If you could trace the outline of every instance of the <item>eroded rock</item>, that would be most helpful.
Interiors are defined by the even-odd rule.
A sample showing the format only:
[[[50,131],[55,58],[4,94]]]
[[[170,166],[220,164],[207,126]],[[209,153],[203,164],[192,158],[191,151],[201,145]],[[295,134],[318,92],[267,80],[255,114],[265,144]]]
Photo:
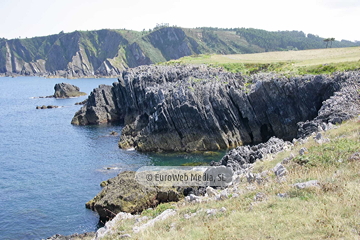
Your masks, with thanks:
[[[249,81],[253,83],[250,88],[246,88],[244,78],[239,74],[229,73],[222,70],[205,66],[177,65],[179,66],[153,66],[139,67],[122,72],[117,82],[110,86],[101,86],[91,94],[88,101],[74,117],[71,123],[82,125],[112,122],[119,122],[125,125],[118,145],[123,148],[134,148],[140,151],[201,151],[231,148],[241,145],[254,144],[267,141],[272,135],[289,141],[298,136],[304,136],[316,130],[325,123],[335,123],[343,121],[349,117],[341,105],[345,105],[355,112],[360,112],[357,103],[358,95],[348,96],[347,91],[357,89],[358,72],[341,73],[330,76],[305,76],[289,78],[273,74],[260,74],[251,76]],[[315,122],[305,122],[315,118]]]
[[[56,98],[64,98],[77,97],[87,95],[86,93],[80,91],[79,87],[76,86],[68,83],[59,83],[54,86],[55,93],[54,94],[55,99]]]
[[[93,199],[86,203],[86,207],[96,211],[99,215],[101,220],[106,221],[113,218],[118,212],[136,213],[155,206],[160,202],[177,201],[183,197],[181,190],[178,191],[172,188],[159,188],[142,185],[135,180],[135,172],[130,171],[126,171],[121,173],[117,176],[106,181],[107,183],[102,183],[103,188],[101,192],[96,195]]]

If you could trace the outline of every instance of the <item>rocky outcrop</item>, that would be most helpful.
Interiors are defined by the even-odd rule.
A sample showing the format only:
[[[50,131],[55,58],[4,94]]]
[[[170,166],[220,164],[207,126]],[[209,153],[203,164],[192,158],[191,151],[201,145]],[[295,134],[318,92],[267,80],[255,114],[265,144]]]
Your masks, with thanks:
[[[328,109],[333,103],[323,101],[335,101],[337,95],[331,98],[337,91],[341,97],[348,88],[357,89],[358,72],[336,74],[332,76],[305,76],[288,78],[273,74],[260,74],[251,76],[246,82],[250,86],[245,86],[245,80],[241,75],[226,72],[219,69],[203,66],[178,65],[180,66],[158,66],[140,67],[123,72],[117,83],[112,86],[102,86],[94,91],[90,96],[87,104],[82,107],[74,116],[72,123],[82,125],[109,122],[119,122],[124,124],[119,146],[123,148],[135,147],[138,151],[191,151],[214,150],[230,148],[242,145],[265,142],[273,136],[286,140],[291,140],[298,135],[298,123],[315,119],[320,109]],[[355,98],[353,104],[359,104]],[[344,111],[343,107],[338,107],[340,111]],[[325,122],[329,118],[323,118]],[[109,94],[99,94],[105,92]]]
[[[291,145],[291,143],[275,137],[271,137],[267,142],[258,144],[253,146],[241,146],[231,150],[222,158],[220,162],[213,162],[210,164],[214,166],[217,165],[223,165],[229,167],[231,167],[234,171],[245,170],[248,168],[257,160],[265,158],[267,155],[272,154],[278,153],[289,148]]]
[[[102,191],[90,201],[86,203],[86,207],[96,211],[99,215],[101,220],[106,221],[113,218],[117,213],[121,212],[136,213],[156,205],[161,202],[173,201],[177,201],[184,196],[182,192],[172,188],[164,188],[141,185],[135,178],[135,172],[126,171],[113,178],[101,183],[103,187]]]
[[[100,123],[116,122],[120,120],[115,103],[114,95],[112,86],[105,85],[101,85],[92,91],[89,96],[81,110],[77,112],[76,117],[73,118],[71,123],[77,125],[102,124]]]
[[[76,86],[68,83],[57,83],[59,84],[55,84],[54,89],[55,90],[54,97],[57,98],[64,98],[77,97],[87,95],[86,93],[80,91],[79,87]]]
[[[310,135],[311,133],[329,129],[329,124],[339,124],[345,121],[355,117],[360,114],[360,99],[359,90],[360,76],[360,72],[345,72],[335,75],[336,81],[342,82],[342,86],[341,90],[337,92],[327,100],[323,102],[321,107],[319,110],[317,115],[314,119],[310,119],[304,122],[298,122],[298,129],[297,138],[304,138]]]

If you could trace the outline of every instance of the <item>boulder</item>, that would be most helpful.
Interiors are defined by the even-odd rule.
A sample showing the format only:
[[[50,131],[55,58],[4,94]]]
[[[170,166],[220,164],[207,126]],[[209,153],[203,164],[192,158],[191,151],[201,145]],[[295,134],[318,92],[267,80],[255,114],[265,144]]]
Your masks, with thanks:
[[[53,96],[56,98],[64,98],[77,97],[87,95],[86,93],[80,91],[79,87],[66,83],[59,83],[54,86],[54,88],[55,92]]]
[[[86,207],[95,211],[99,214],[101,221],[107,221],[113,218],[118,212],[136,213],[155,206],[160,202],[177,201],[183,197],[181,190],[170,188],[153,187],[142,185],[135,180],[135,172],[131,171],[126,171],[121,173],[117,176],[106,181],[106,184],[102,183],[103,188],[101,192],[91,200],[86,203]]]

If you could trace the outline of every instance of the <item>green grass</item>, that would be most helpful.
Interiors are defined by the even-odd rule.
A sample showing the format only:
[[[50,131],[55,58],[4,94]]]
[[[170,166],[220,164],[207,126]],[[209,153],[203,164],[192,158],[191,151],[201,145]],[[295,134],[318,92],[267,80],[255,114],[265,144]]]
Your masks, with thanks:
[[[228,71],[233,72],[239,72],[245,74],[250,74],[260,72],[273,72],[299,75],[310,74],[330,74],[337,71],[360,70],[360,47],[352,47],[350,48],[318,49],[312,50],[272,52],[248,54],[218,55],[194,55],[181,58],[177,60],[173,60],[162,64],[208,64],[214,66],[222,67]]]

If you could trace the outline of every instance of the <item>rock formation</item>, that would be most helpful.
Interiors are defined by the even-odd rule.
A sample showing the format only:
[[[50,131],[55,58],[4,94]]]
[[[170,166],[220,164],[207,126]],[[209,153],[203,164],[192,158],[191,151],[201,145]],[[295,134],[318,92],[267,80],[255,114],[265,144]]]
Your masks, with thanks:
[[[214,150],[230,148],[242,145],[264,142],[273,136],[286,140],[291,140],[298,135],[299,124],[317,118],[319,110],[324,111],[334,105],[334,101],[341,102],[341,97],[346,93],[345,89],[357,89],[357,82],[359,78],[359,72],[341,73],[330,76],[321,75],[317,76],[286,77],[274,74],[263,74],[253,75],[246,80],[239,74],[229,73],[220,69],[203,66],[177,65],[179,66],[151,66],[134,68],[123,72],[117,82],[110,86],[102,85],[91,93],[87,102],[74,116],[72,123],[80,125],[97,124],[111,122],[119,122],[125,125],[122,131],[119,146],[123,148],[135,147],[138,151],[191,151]],[[358,104],[357,94],[348,98],[355,98],[352,102],[344,100],[344,104]],[[340,106],[336,108],[340,117],[346,109]],[[329,121],[329,116],[325,111],[321,121]],[[353,107],[355,115],[359,107]]]
[[[121,173],[117,176],[101,183],[103,187],[102,191],[96,195],[93,199],[86,203],[86,207],[96,211],[99,215],[101,220],[107,221],[115,216],[119,212],[137,213],[148,208],[156,206],[159,202],[177,201],[184,196],[182,192],[172,188],[160,188],[145,186],[136,181],[135,176],[135,172],[127,171]]]
[[[59,83],[54,86],[54,88],[55,92],[53,96],[56,98],[64,98],[77,97],[87,95],[86,93],[80,91],[79,87],[66,83]]]

